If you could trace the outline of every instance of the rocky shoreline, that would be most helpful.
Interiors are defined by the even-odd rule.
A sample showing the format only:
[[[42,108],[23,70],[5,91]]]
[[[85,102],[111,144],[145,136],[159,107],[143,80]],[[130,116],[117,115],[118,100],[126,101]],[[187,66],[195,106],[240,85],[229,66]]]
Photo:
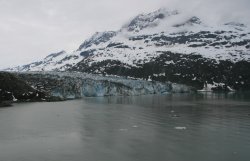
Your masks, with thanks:
[[[7,101],[4,101],[0,102],[0,108],[3,107],[11,107],[12,106],[12,102]]]
[[[204,92],[209,91],[205,88],[201,90],[185,85],[168,82],[147,81],[139,79],[110,76],[102,77],[104,76],[83,73],[75,72],[21,72],[23,73],[16,72],[12,73],[4,72],[0,72],[0,107],[11,106],[12,103],[17,102],[49,102],[62,101],[72,99],[77,99],[85,97],[94,97],[117,96],[132,96],[152,94],[181,93],[187,93],[200,91]],[[212,86],[208,85],[210,92],[220,92],[221,90],[211,90],[214,89],[218,89]],[[224,88],[223,87],[221,92],[228,92]]]
[[[16,75],[12,73],[4,72],[0,72],[0,107],[7,107],[12,105],[12,103],[17,102],[34,102],[53,101],[60,101],[64,99],[62,99],[57,97],[51,96],[44,92],[36,89],[31,86],[25,81]]]

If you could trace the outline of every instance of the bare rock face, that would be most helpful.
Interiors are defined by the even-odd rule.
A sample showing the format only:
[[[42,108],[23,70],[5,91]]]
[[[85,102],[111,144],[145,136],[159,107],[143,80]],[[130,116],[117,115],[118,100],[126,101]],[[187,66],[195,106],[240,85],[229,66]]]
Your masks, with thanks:
[[[15,74],[11,73],[4,72],[0,72],[0,106],[10,106],[12,102],[17,102],[36,101],[47,101],[56,100],[56,98],[48,96],[47,93],[44,92],[40,90],[38,90],[29,85],[25,80],[23,80]]]
[[[108,41],[113,37],[116,36],[117,33],[113,31],[107,31],[105,32],[96,32],[91,38],[87,39],[84,43],[80,45],[79,49],[78,49],[79,51],[90,47],[93,45],[98,45],[102,43],[104,43]]]

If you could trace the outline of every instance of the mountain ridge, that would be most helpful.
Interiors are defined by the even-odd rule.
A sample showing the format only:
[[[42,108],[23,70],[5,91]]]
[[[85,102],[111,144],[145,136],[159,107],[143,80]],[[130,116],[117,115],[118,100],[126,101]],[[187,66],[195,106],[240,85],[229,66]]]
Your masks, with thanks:
[[[219,69],[220,64],[226,62],[232,66],[240,62],[250,63],[250,32],[249,27],[241,23],[231,22],[216,26],[210,25],[205,23],[197,16],[188,16],[175,10],[171,11],[164,9],[160,9],[154,12],[145,14],[141,14],[137,16],[119,30],[115,31],[98,32],[81,44],[78,49],[71,53],[58,54],[63,58],[56,57],[49,61],[44,60],[34,64],[8,69],[10,71],[75,71],[106,75],[107,74],[124,76],[141,77],[151,80],[159,80],[159,79],[152,76],[162,73],[170,73],[166,67],[177,64],[175,68],[180,68],[177,62],[189,63],[190,66],[202,66],[208,62],[212,62],[214,70]],[[154,70],[154,73],[149,72],[151,75],[141,76],[132,72],[139,71],[146,65],[150,64],[162,64],[159,70]],[[228,84],[224,79],[211,80],[211,79],[200,78],[200,84],[207,82],[214,83],[214,82]],[[168,56],[172,57],[163,64],[159,62],[159,58]],[[201,64],[194,64],[193,59],[197,57],[202,60]],[[176,79],[167,79],[165,75],[165,78],[160,80],[165,81],[176,81]],[[114,70],[125,70],[131,72],[118,72]],[[174,73],[166,74],[170,77],[179,73]],[[195,68],[193,73],[200,73]],[[187,62],[183,62],[182,58],[186,58]],[[222,75],[226,75],[226,71],[222,71]],[[180,81],[180,83],[185,83],[189,81]],[[196,77],[190,77],[191,80]],[[109,71],[113,68],[113,72]],[[247,75],[246,79],[249,79]]]

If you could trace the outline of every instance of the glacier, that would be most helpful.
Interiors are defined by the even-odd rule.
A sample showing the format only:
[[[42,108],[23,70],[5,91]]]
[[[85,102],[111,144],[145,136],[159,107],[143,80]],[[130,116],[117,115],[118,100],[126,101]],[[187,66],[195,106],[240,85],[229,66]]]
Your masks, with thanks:
[[[14,73],[19,77],[25,81],[35,89],[46,93],[50,96],[57,97],[64,99],[74,99],[86,97],[92,97],[115,96],[131,96],[153,94],[179,93],[189,92],[193,91],[193,88],[185,85],[177,84],[169,82],[164,83],[160,82],[153,81],[149,81],[137,79],[129,79],[120,77],[112,76],[108,76],[104,77],[97,75],[83,73],[73,72],[23,72],[21,73]]]

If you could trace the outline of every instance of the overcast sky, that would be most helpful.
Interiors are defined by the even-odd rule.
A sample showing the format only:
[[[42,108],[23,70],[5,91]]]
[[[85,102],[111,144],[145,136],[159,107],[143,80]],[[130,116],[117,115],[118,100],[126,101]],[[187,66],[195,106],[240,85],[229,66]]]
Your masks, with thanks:
[[[250,14],[250,0],[0,0],[0,68],[28,63],[42,58],[49,54],[63,50],[70,52],[77,49],[80,44],[87,38],[97,31],[118,30],[122,25],[135,16],[140,13],[145,13],[153,11],[163,7],[168,8],[172,10],[177,9],[191,15],[196,15],[210,23],[219,23],[236,20],[249,24]]]

